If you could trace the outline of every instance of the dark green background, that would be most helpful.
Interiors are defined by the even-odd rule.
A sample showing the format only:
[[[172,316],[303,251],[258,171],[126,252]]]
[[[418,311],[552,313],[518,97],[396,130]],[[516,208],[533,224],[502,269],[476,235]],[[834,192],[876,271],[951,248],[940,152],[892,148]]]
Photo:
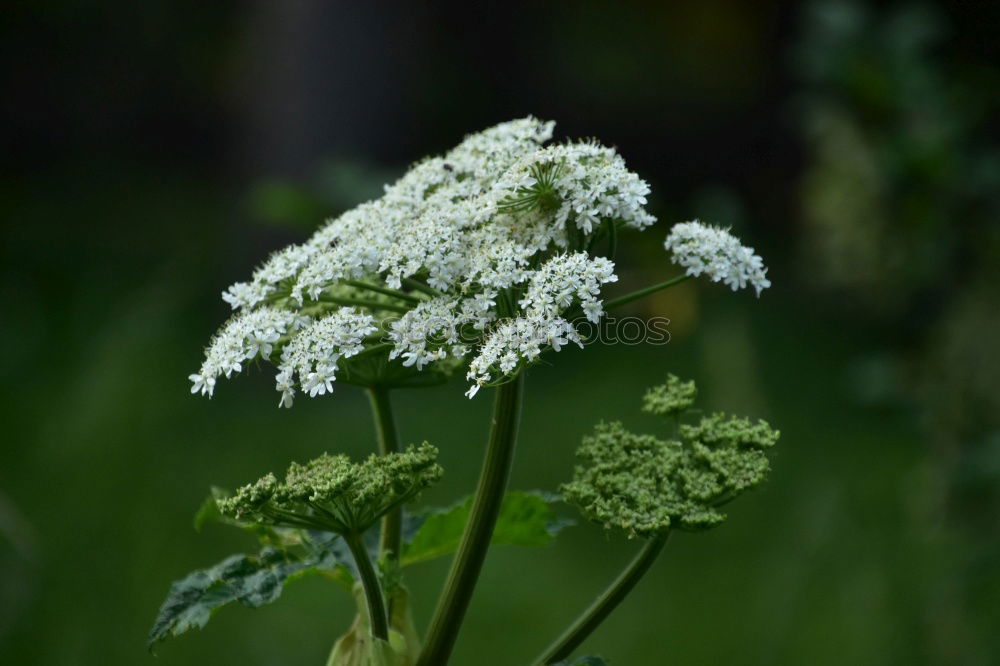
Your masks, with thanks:
[[[989,664],[998,661],[1000,430],[997,424],[997,183],[997,12],[983,3],[862,10],[832,3],[510,3],[503,5],[311,2],[14,2],[1,24],[0,176],[0,664],[319,664],[353,615],[352,603],[336,585],[318,579],[293,582],[279,602],[263,609],[226,608],[205,628],[145,653],[144,638],[171,580],[253,544],[225,526],[191,529],[191,517],[212,483],[230,487],[326,450],[362,455],[372,448],[373,430],[362,393],[351,388],[280,411],[269,372],[222,384],[211,402],[187,393],[204,344],[228,311],[218,294],[272,250],[304,238],[321,219],[374,195],[412,161],[490,124],[530,113],[556,120],[559,137],[594,136],[616,147],[655,190],[651,206],[664,224],[621,239],[622,288],[673,275],[660,246],[668,224],[698,216],[733,228],[765,257],[774,286],[759,299],[699,281],[642,303],[633,314],[670,316],[673,339],[667,346],[598,346],[561,352],[530,371],[513,488],[554,489],[569,476],[578,438],[602,417],[655,428],[637,409],[642,392],[669,372],[698,379],[704,406],[765,417],[783,431],[770,482],[732,506],[731,520],[713,532],[675,537],[647,580],[585,646],[620,666],[672,664]],[[583,523],[544,550],[497,549],[489,556],[453,664],[526,664],[615,574],[639,546]],[[448,476],[423,501],[447,504],[473,487],[487,427],[490,395],[467,402],[460,383],[396,396],[403,439],[437,444]],[[425,625],[448,566],[440,560],[410,570],[418,625]],[[817,218],[863,232],[860,243],[816,261],[830,232]],[[823,134],[832,116],[843,135]]]

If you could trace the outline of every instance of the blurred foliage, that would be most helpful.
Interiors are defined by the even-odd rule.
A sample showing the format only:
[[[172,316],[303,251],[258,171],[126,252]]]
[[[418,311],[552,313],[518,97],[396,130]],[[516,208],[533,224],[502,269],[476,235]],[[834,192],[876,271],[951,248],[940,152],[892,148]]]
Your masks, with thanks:
[[[824,0],[807,5],[803,32],[793,56],[803,84],[798,102],[807,151],[802,196],[805,247],[803,276],[819,284],[851,290],[853,298],[882,318],[903,316],[948,292],[1000,250],[1000,143],[986,133],[1000,110],[999,74],[985,63],[959,63],[941,51],[949,23],[943,11],[926,5],[906,4],[884,10],[848,0]]]
[[[364,165],[355,161],[343,159],[324,163],[302,182],[280,179],[268,179],[253,186],[247,198],[247,211],[252,218],[262,225],[311,232],[317,225],[317,221],[333,217],[360,202],[376,198],[382,194],[382,186],[395,180],[399,175],[387,170]]]
[[[801,273],[807,280],[847,297],[848,309],[891,331],[892,348],[871,352],[853,364],[855,393],[871,406],[895,401],[913,413],[926,435],[930,455],[923,473],[921,520],[911,526],[917,532],[932,526],[962,564],[941,568],[924,598],[929,653],[942,663],[976,663],[988,644],[980,637],[1000,619],[1000,577],[995,566],[1000,560],[1000,404],[995,382],[1000,372],[1000,347],[995,340],[1000,324],[1000,141],[993,132],[1000,109],[1000,80],[994,63],[969,57],[948,40],[951,22],[943,10],[926,4],[904,4],[881,10],[862,3],[833,0],[809,4],[795,56],[803,86],[798,104],[808,156],[801,191],[805,244]]]

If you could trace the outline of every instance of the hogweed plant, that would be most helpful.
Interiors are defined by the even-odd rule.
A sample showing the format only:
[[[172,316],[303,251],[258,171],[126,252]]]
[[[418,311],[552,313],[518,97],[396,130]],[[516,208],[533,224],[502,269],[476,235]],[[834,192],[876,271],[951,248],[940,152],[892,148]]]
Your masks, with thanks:
[[[698,275],[758,294],[770,285],[761,258],[725,230],[694,221],[674,225],[663,245],[682,272],[631,294],[604,296],[608,285],[618,280],[614,258],[620,232],[645,230],[657,221],[645,208],[649,189],[614,150],[589,140],[548,145],[554,125],[530,117],[501,124],[469,137],[447,154],[418,162],[379,199],[362,204],[325,224],[308,240],[275,253],[245,282],[236,283],[222,294],[235,312],[212,339],[199,372],[191,375],[192,392],[212,397],[220,377],[230,378],[251,363],[273,363],[279,407],[290,408],[300,394],[313,398],[332,393],[337,382],[362,387],[369,396],[377,434],[377,452],[361,463],[329,451],[303,464],[293,462],[282,480],[270,473],[231,494],[215,489],[195,521],[218,520],[251,532],[262,542],[259,554],[236,555],[174,583],[149,636],[149,645],[206,624],[213,611],[234,601],[253,608],[276,600],[287,580],[316,572],[342,584],[358,600],[357,620],[334,645],[327,665],[440,666],[448,663],[490,545],[543,545],[567,524],[551,507],[559,499],[575,504],[589,521],[646,542],[637,558],[535,663],[564,663],[639,581],[674,532],[707,530],[725,519],[720,507],[763,480],[769,469],[766,453],[779,436],[766,423],[692,411],[696,387],[673,376],[644,395],[644,410],[665,417],[662,434],[634,434],[619,423],[599,424],[578,450],[580,466],[558,494],[507,491],[519,425],[525,369],[569,344],[585,346],[581,324],[595,325],[614,309]],[[493,413],[479,481],[472,496],[450,507],[406,513],[403,507],[442,476],[435,448],[426,443],[402,451],[389,397],[394,389],[432,386],[463,375],[470,400],[489,388],[493,393]],[[409,564],[454,553],[451,568],[425,635],[420,637],[411,616],[403,572]],[[575,663],[602,664],[595,656]]]

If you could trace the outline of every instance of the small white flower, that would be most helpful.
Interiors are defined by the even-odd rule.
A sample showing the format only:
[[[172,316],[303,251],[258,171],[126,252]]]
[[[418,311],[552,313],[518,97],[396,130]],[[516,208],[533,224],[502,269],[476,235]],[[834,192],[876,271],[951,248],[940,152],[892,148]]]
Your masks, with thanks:
[[[268,358],[273,348],[273,343],[277,341],[280,337],[279,333],[273,329],[268,329],[264,331],[254,331],[249,334],[247,338],[246,349],[246,359],[252,359],[259,355],[264,358]]]
[[[583,306],[583,310],[588,320],[593,323],[597,323],[604,314],[603,308],[600,302],[595,300],[587,301]]]
[[[311,398],[333,392],[333,382],[335,378],[334,372],[335,366],[327,364],[322,364],[317,366],[317,370],[308,374],[302,384],[304,391],[308,393]]]
[[[289,367],[284,367],[276,376],[276,388],[281,394],[281,398],[279,402],[279,407],[291,408],[295,392],[294,387],[293,369]]]
[[[576,207],[576,222],[578,227],[586,233],[590,233],[594,228],[600,224],[600,212],[587,203],[582,203]]]
[[[646,195],[650,192],[648,185],[637,177],[636,179],[629,179],[623,189],[622,195],[625,202],[631,207],[635,209],[647,203]]]
[[[200,374],[189,374],[189,379],[193,384],[191,390],[191,394],[201,393],[202,396],[207,395],[211,397],[213,393],[216,380],[215,377],[209,376],[204,376]]]

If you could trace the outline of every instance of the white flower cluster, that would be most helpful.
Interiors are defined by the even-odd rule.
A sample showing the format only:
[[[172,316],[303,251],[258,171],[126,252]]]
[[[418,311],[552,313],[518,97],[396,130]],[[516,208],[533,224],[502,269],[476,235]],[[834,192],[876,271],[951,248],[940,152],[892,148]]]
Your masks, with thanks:
[[[644,208],[649,189],[613,149],[588,141],[542,147],[552,134],[553,125],[530,117],[501,124],[469,137],[447,154],[419,162],[378,199],[363,204],[328,222],[304,243],[277,252],[253,274],[252,281],[233,284],[222,297],[242,313],[233,322],[262,318],[271,325],[227,325],[214,341],[200,374],[191,376],[197,390],[210,395],[216,378],[240,370],[241,362],[258,354],[268,358],[271,344],[283,347],[277,382],[283,405],[290,405],[296,385],[311,396],[330,392],[337,364],[371,344],[390,342],[389,356],[417,369],[446,359],[476,354],[467,374],[477,387],[501,379],[548,347],[556,349],[577,337],[563,314],[578,306],[594,322],[603,312],[598,290],[616,279],[612,262],[586,254],[594,237],[624,228],[643,229],[656,221]],[[345,297],[340,290],[346,285],[372,289],[390,311],[402,313],[394,322],[384,319],[385,312],[373,308],[374,298]],[[370,337],[374,326],[384,326],[385,339],[373,342]]]
[[[546,346],[550,347],[555,351],[559,351],[563,345],[571,341],[583,346],[576,330],[570,322],[560,316],[551,319],[524,317],[506,320],[486,339],[478,355],[470,363],[467,378],[475,381],[466,394],[470,398],[474,397],[480,388],[494,379],[493,372],[501,376],[509,374],[514,371],[523,360],[529,362],[535,360]]]
[[[354,308],[345,307],[308,325],[289,341],[282,354],[277,379],[277,389],[283,393],[279,405],[291,407],[293,397],[293,375],[297,372],[301,389],[312,397],[332,392],[338,360],[348,358],[363,351],[365,338],[378,330],[373,315],[357,312]]]
[[[770,287],[771,283],[766,277],[766,269],[760,256],[755,254],[753,249],[742,245],[728,230],[703,224],[696,220],[674,225],[665,241],[665,248],[672,253],[673,262],[686,268],[686,274],[697,277],[704,274],[714,282],[722,282],[734,290],[745,288],[748,284],[754,288],[758,297],[762,290]]]
[[[471,326],[474,331],[483,331],[493,318],[489,308],[494,305],[495,291],[486,291],[471,298],[462,300],[445,297],[437,297],[421,303],[397,320],[392,322],[388,337],[395,345],[389,355],[389,359],[402,358],[404,367],[414,366],[419,370],[429,363],[447,358],[449,353],[460,357],[466,355],[468,350],[463,333],[464,326]]]
[[[529,317],[540,319],[552,319],[565,310],[576,300],[580,301],[584,313],[590,322],[597,323],[604,312],[598,297],[601,286],[606,283],[617,281],[612,262],[602,257],[591,259],[585,252],[555,256],[532,275],[525,294],[519,303]]]
[[[304,320],[296,312],[269,307],[263,307],[258,309],[240,313],[229,320],[214,337],[206,351],[206,357],[199,373],[188,376],[193,384],[191,391],[212,397],[217,376],[230,377],[232,373],[241,371],[243,363],[259,356],[266,359],[270,357],[274,345],[283,335],[300,327]]]

